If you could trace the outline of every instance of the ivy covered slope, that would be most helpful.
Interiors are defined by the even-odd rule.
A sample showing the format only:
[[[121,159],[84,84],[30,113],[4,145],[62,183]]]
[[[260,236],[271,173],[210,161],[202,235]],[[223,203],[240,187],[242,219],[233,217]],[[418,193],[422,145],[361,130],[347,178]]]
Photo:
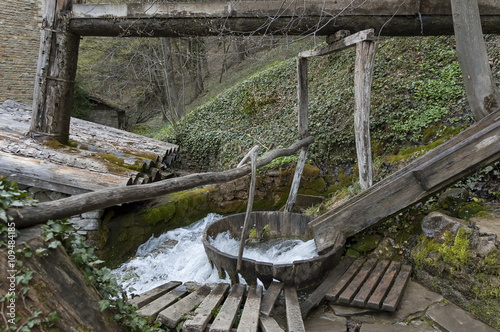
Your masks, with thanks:
[[[423,38],[392,38],[379,41],[375,63],[372,93],[371,128],[373,154],[377,165],[389,166],[403,158],[418,156],[469,125],[472,121],[468,110],[459,66],[452,37],[427,37]],[[168,140],[181,146],[184,158],[188,157],[190,167],[218,169],[233,167],[252,146],[258,144],[266,149],[287,146],[297,139],[296,100],[296,59],[291,59],[274,63],[265,70],[254,75],[221,94],[218,98],[191,112],[172,130],[161,130],[155,138]],[[352,166],[355,162],[355,147],[353,121],[354,99],[354,85],[353,81],[355,50],[351,48],[329,56],[311,59],[309,66],[310,134],[317,138],[309,153],[309,162],[325,170],[343,166]],[[490,48],[490,57],[497,60],[500,56],[496,38]],[[497,76],[499,62],[491,61]]]

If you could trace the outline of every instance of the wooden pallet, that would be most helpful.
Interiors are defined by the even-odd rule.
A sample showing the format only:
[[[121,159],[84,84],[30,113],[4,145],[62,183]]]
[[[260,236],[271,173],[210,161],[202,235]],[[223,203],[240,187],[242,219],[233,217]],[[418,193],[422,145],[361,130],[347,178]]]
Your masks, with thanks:
[[[402,297],[404,289],[411,273],[411,266],[402,264],[398,262],[386,260],[379,260],[375,258],[355,260],[335,283],[327,292],[325,296],[326,300],[330,301],[336,304],[387,311],[395,311]]]
[[[180,282],[172,281],[132,298],[129,302],[138,306],[138,315],[148,318],[150,322],[159,321],[164,325],[170,328],[174,328],[183,322],[183,331],[194,332],[208,331],[213,332],[228,332],[233,330],[243,332],[283,332],[284,330],[271,315],[276,301],[284,287],[284,292],[287,320],[287,330],[298,332],[306,331],[300,312],[300,308],[295,287],[286,287],[280,282],[273,282],[263,295],[263,290],[261,286],[248,286],[236,284],[231,287],[227,284],[223,283],[212,285],[205,285],[189,290]],[[241,313],[240,321],[236,323],[237,313]]]

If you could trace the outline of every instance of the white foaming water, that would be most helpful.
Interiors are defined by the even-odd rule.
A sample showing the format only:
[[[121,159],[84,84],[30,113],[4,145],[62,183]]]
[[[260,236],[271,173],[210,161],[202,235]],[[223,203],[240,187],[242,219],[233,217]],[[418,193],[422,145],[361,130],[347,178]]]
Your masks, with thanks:
[[[211,224],[223,217],[216,214],[209,214],[207,217],[189,226],[172,230],[165,233],[156,238],[152,237],[138,248],[136,257],[112,271],[118,282],[130,294],[139,294],[170,281],[179,281],[183,282],[192,281],[200,283],[229,282],[229,278],[220,279],[217,270],[211,266],[206,255],[202,241],[203,231]],[[246,247],[244,253],[245,258],[277,264],[291,263],[296,260],[308,259],[317,256],[316,248],[313,240],[305,242],[298,240],[286,240],[255,247]],[[215,239],[210,239],[213,246],[224,252],[237,256],[240,241],[230,238],[228,232],[220,233]]]

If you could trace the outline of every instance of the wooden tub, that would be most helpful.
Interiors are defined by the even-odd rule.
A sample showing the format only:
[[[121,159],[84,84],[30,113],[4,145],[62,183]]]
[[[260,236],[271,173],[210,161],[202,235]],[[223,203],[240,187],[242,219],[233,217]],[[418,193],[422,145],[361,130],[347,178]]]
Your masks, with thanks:
[[[248,284],[255,284],[258,278],[267,288],[274,279],[278,280],[288,285],[299,287],[304,287],[320,279],[326,271],[336,267],[344,251],[345,237],[339,234],[335,243],[331,248],[317,257],[305,260],[301,260],[286,264],[274,264],[266,262],[261,262],[246,258],[242,259],[242,267],[240,273]],[[307,225],[314,217],[301,214],[277,212],[252,212],[250,225],[256,230],[256,238],[277,239],[281,238],[286,239],[294,238],[306,241],[312,239],[312,235]],[[240,240],[245,214],[241,213],[222,218],[205,229],[203,237],[203,244],[210,263],[217,268],[222,277],[227,272],[233,284],[238,282],[238,273],[236,272],[237,254],[233,255],[221,251],[210,244],[209,238],[214,238],[220,233],[228,231],[232,238]]]

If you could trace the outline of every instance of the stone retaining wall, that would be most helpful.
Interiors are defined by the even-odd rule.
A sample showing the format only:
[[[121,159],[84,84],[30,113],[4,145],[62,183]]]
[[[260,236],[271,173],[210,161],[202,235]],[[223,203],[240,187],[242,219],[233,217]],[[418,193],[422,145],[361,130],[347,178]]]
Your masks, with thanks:
[[[10,99],[30,105],[32,103],[34,83],[39,49],[39,42],[43,0],[2,0],[0,3],[0,101]]]

